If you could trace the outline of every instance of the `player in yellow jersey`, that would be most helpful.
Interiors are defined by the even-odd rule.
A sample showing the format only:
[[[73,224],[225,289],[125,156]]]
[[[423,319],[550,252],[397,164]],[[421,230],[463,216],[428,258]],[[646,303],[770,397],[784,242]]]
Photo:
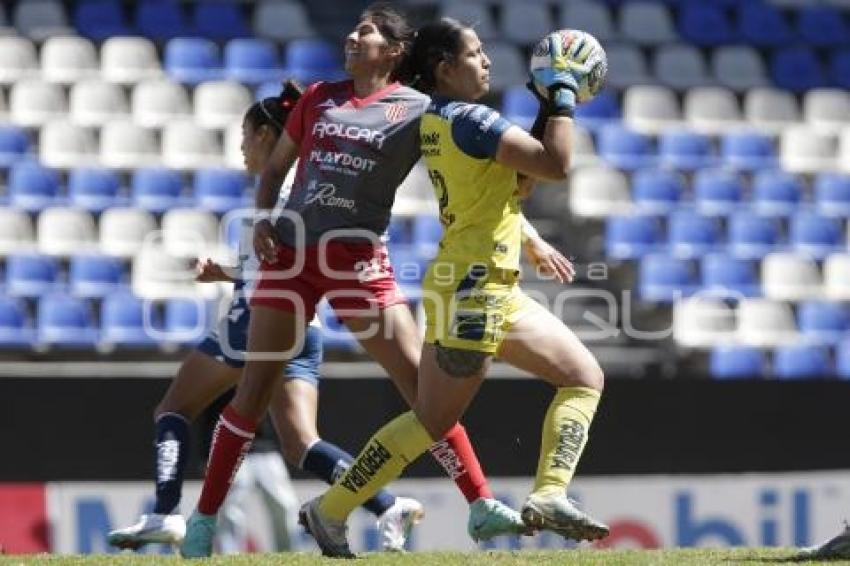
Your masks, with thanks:
[[[345,533],[345,519],[355,507],[397,476],[460,418],[479,388],[494,356],[544,379],[557,389],[544,419],[540,454],[534,488],[522,508],[522,518],[530,530],[547,529],[577,540],[594,540],[607,536],[608,528],[574,506],[565,493],[583,450],[603,386],[603,374],[593,355],[562,322],[519,289],[518,277],[521,225],[519,194],[534,179],[564,180],[569,168],[573,113],[578,85],[590,71],[581,59],[588,56],[582,32],[575,32],[566,46],[554,36],[549,42],[553,68],[532,77],[550,95],[542,102],[535,128],[539,140],[503,119],[495,110],[473,102],[488,92],[490,63],[474,30],[453,20],[445,19],[420,28],[412,50],[412,64],[418,79],[415,85],[433,96],[420,125],[422,149],[438,199],[445,230],[438,254],[425,276],[422,294],[428,321],[419,372],[417,399],[413,409],[387,424],[373,436],[349,470],[323,496],[305,504],[300,515],[326,555],[351,556]]]

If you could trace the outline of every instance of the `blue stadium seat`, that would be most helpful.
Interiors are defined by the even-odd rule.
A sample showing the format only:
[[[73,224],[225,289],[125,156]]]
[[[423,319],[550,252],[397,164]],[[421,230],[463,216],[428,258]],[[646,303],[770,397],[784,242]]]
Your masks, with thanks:
[[[679,13],[678,24],[679,34],[688,42],[700,46],[714,46],[733,42],[736,38],[733,26],[723,7],[714,3],[704,2],[687,2],[682,5]]]
[[[845,89],[850,89],[850,49],[844,49],[833,51],[829,66],[829,75],[830,82],[839,87]]]
[[[175,170],[161,168],[137,169],[133,174],[131,184],[131,195],[134,206],[161,213],[168,209],[182,205],[184,201],[181,196],[183,180],[179,172]]]
[[[101,342],[106,344],[124,346],[152,346],[157,344],[156,335],[148,330],[155,326],[152,306],[128,291],[118,291],[105,297],[101,305]],[[149,313],[144,313],[147,308]]]
[[[119,198],[120,181],[116,173],[110,169],[88,168],[80,168],[71,170],[68,181],[69,204],[94,212],[100,212],[107,208],[123,203],[123,199]]]
[[[814,196],[815,204],[819,213],[828,216],[833,216],[850,217],[850,175],[830,173],[822,173],[815,178],[814,183]]]
[[[190,33],[187,25],[185,16],[179,2],[175,0],[147,0],[136,4],[135,19],[136,26],[141,34],[155,41],[163,41]]]
[[[712,169],[697,172],[693,181],[695,204],[701,213],[711,215],[723,215],[730,214],[740,208],[743,190],[740,178],[734,173],[725,170]]]
[[[755,132],[735,132],[724,135],[721,142],[721,155],[724,166],[747,171],[776,167],[777,161],[773,142],[769,136]]]
[[[88,301],[78,298],[63,294],[51,294],[41,298],[38,304],[37,325],[38,341],[44,344],[63,347],[93,347],[97,341],[98,333],[93,322]]]
[[[798,327],[803,335],[803,340],[826,344],[835,344],[845,337],[850,329],[850,321],[847,310],[842,304],[834,302],[826,302],[813,301],[800,304],[797,311]]]
[[[783,172],[779,170],[766,170],[756,173],[753,179],[753,206],[760,214],[781,216],[791,214],[797,210],[802,192],[802,187],[799,179],[792,174]]]
[[[412,233],[414,245],[418,254],[423,257],[429,260],[435,256],[443,233],[443,228],[438,217],[426,214],[416,216],[414,220]]]
[[[357,341],[344,324],[337,316],[333,309],[326,300],[321,300],[317,306],[317,313],[321,322],[323,345],[325,348],[332,349],[353,351],[358,349],[359,345]]]
[[[621,117],[621,110],[619,106],[616,94],[609,90],[603,90],[596,95],[591,101],[578,105],[575,111],[575,118],[579,124],[591,131],[595,131],[600,127],[612,121],[618,121]]]
[[[55,259],[48,256],[33,254],[14,254],[6,258],[6,293],[11,296],[30,297],[37,297],[57,290],[58,265]]]
[[[29,345],[32,341],[34,337],[33,330],[28,323],[24,302],[19,299],[0,295],[0,348],[4,348]]]
[[[653,151],[651,139],[647,136],[628,129],[619,124],[609,124],[599,129],[597,146],[599,155],[607,162],[620,169],[633,170],[655,165],[656,160]]]
[[[652,254],[644,257],[640,260],[638,276],[638,290],[640,298],[644,301],[662,303],[671,303],[682,297],[690,296],[696,288],[696,277],[689,261],[673,258],[665,254]]]
[[[690,171],[715,165],[717,159],[713,154],[711,141],[708,136],[690,131],[667,131],[660,136],[659,145],[660,165]]]
[[[733,298],[744,297],[757,297],[761,295],[761,287],[755,266],[752,261],[738,258],[724,254],[717,253],[707,255],[702,259],[701,268],[703,290],[713,295]]]
[[[685,258],[698,257],[717,250],[720,237],[719,227],[715,219],[697,214],[689,211],[677,211],[670,215],[668,232],[670,252],[675,256]]]
[[[196,2],[193,14],[193,33],[205,37],[218,41],[247,37],[251,35],[246,22],[246,18],[239,3],[231,2]]]
[[[778,87],[799,93],[815,88],[826,86],[826,78],[816,54],[811,48],[801,46],[778,50],[773,56],[770,67],[773,80]]]
[[[712,349],[709,362],[709,372],[712,377],[720,379],[757,378],[763,375],[766,365],[766,357],[763,351],[756,348],[741,346],[720,346]]]
[[[100,42],[114,36],[125,36],[136,35],[127,25],[122,5],[118,0],[78,0],[73,17],[74,27],[78,33],[95,41]]]
[[[171,78],[177,81],[190,84],[197,84],[201,82],[220,79],[223,75],[220,51],[217,45],[209,39],[199,38],[178,37],[169,41],[165,46],[164,61],[164,69]]]
[[[836,346],[835,353],[835,368],[837,376],[843,379],[850,379],[850,339],[845,339]]]
[[[661,232],[658,219],[650,216],[612,216],[607,219],[605,233],[605,248],[607,257],[615,259],[635,259],[658,250],[661,242]]]
[[[124,270],[120,261],[110,256],[92,255],[72,256],[69,267],[69,285],[71,294],[79,297],[90,298],[102,297],[113,292],[120,287],[124,278]]]
[[[660,169],[643,169],[635,172],[632,179],[632,199],[640,211],[646,213],[667,213],[673,210],[679,205],[679,201],[685,189],[683,177],[676,172]]]
[[[507,120],[527,130],[531,128],[539,108],[539,104],[535,97],[524,87],[517,86],[509,88],[503,93],[501,108],[501,112]]]
[[[282,74],[276,45],[270,41],[259,39],[235,39],[227,43],[224,50],[224,59],[225,75],[229,79],[245,83],[255,84],[274,81],[275,92],[269,96],[277,94],[280,90],[280,78]]]
[[[742,2],[738,10],[738,32],[743,42],[760,47],[779,47],[789,44],[793,38],[792,30],[784,18],[783,14],[775,7],[768,3],[754,2]]]
[[[843,228],[837,219],[824,217],[808,212],[797,213],[791,220],[789,239],[791,244],[794,249],[805,254],[821,259],[834,252],[841,251],[844,247],[844,237]]]
[[[801,379],[832,376],[832,369],[828,353],[824,347],[809,345],[792,345],[779,347],[774,351],[773,366],[773,374],[780,379]]]
[[[341,79],[344,75],[340,59],[340,48],[336,45],[321,39],[295,39],[287,45],[285,53],[284,74],[307,84],[319,80],[333,81]]]
[[[207,308],[203,304],[191,299],[170,299],[165,303],[164,322],[164,331],[168,341],[185,344],[191,344],[196,343],[203,339],[209,325]]]
[[[33,161],[26,161],[14,165],[11,169],[8,183],[9,203],[13,206],[23,209],[29,212],[36,212],[58,202],[57,196],[59,188],[59,177],[56,171],[42,166]]]
[[[198,206],[219,213],[223,213],[250,204],[246,199],[246,187],[250,186],[247,177],[240,171],[229,169],[201,169],[195,172],[194,183],[195,200]]]
[[[749,212],[743,211],[730,217],[728,232],[728,252],[734,256],[746,259],[758,259],[771,252],[776,250],[779,237],[779,227],[777,219],[756,215]]]
[[[835,7],[823,5],[802,5],[797,12],[797,30],[804,43],[817,47],[832,47],[846,44],[850,35],[850,30],[844,20],[840,11]]]
[[[0,167],[8,167],[22,160],[29,151],[29,139],[25,131],[21,128],[9,125],[4,125],[0,127]]]

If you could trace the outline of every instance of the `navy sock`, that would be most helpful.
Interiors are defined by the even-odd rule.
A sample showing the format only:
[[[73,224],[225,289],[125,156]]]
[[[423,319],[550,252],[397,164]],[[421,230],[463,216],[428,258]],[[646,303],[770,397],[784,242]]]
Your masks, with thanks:
[[[184,472],[188,453],[189,423],[183,416],[173,413],[165,413],[156,420],[156,442],[155,446],[156,454],[156,500],[153,512],[159,514],[171,514],[178,506],[181,496]]]
[[[350,465],[353,460],[352,456],[338,447],[323,440],[318,440],[306,453],[302,462],[302,469],[310,472],[331,485]],[[380,516],[395,503],[395,497],[383,488],[372,498],[365,502],[362,506],[376,516]]]

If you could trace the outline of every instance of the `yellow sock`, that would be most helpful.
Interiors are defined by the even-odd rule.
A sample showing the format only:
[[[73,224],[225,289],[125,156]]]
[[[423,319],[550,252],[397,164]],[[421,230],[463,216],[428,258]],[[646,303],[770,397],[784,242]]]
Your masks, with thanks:
[[[356,508],[372,497],[383,487],[401,474],[404,468],[418,457],[432,445],[433,441],[412,411],[408,411],[387,424],[375,433],[349,468],[329,489],[322,498],[319,509],[323,515],[336,520],[344,520]]]
[[[588,432],[600,398],[600,392],[586,387],[565,387],[558,389],[547,411],[543,424],[541,448],[534,488],[534,492],[563,492],[570,483],[587,440]]]

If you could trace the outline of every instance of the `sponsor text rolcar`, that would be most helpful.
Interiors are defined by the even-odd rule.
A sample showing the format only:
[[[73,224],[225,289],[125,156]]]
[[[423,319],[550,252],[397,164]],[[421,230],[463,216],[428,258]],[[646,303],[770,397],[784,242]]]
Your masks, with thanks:
[[[377,440],[373,440],[363,453],[351,466],[341,481],[341,485],[353,493],[357,493],[359,489],[363,487],[390,458],[393,455]]]
[[[313,124],[312,135],[320,139],[327,137],[336,137],[354,141],[364,141],[371,144],[375,144],[380,150],[386,138],[385,134],[380,131],[355,125],[347,125],[334,122],[318,121]]]

